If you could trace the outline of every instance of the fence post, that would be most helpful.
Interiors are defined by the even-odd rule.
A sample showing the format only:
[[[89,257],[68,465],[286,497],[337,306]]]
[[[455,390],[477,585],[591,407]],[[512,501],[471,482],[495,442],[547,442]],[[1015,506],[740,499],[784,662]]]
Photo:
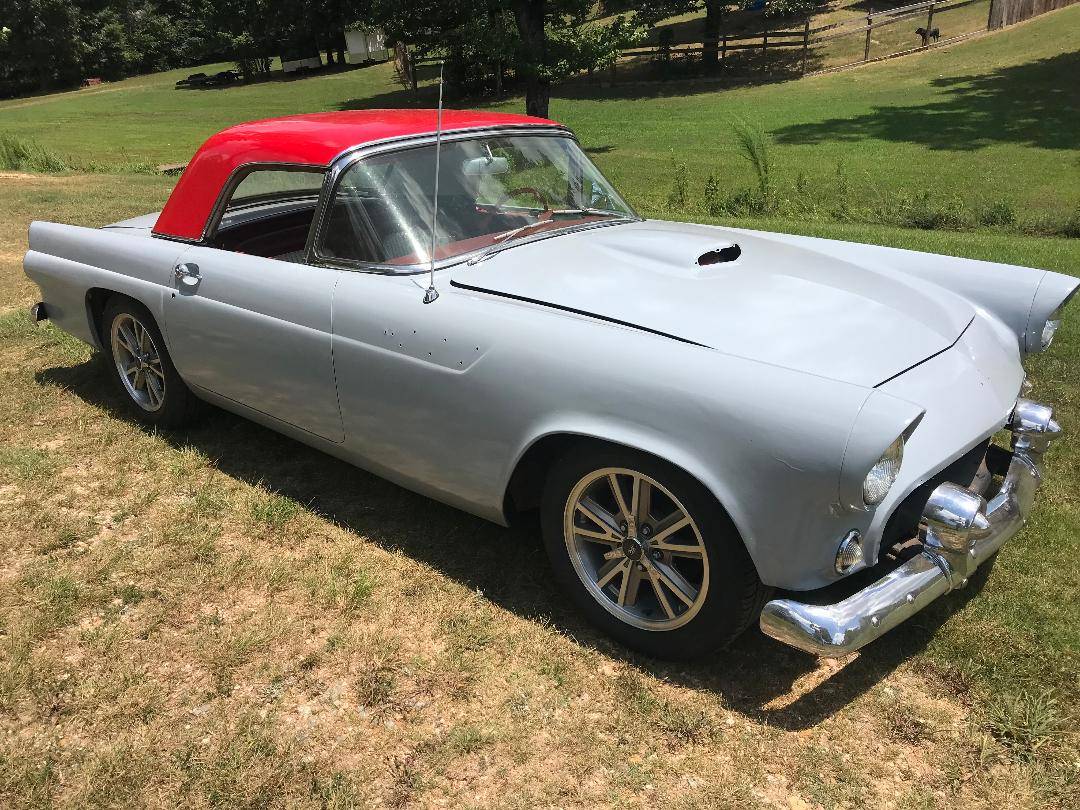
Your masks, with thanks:
[[[763,44],[762,48],[763,54],[767,50],[768,34],[768,30],[763,31]]]
[[[728,37],[726,32],[722,34],[721,59],[726,59],[727,41]]]
[[[926,27],[926,33],[924,37],[924,46],[929,48],[930,42],[930,32],[932,29],[932,25],[934,13],[934,3],[933,0],[929,3],[928,16]]]
[[[1004,0],[991,0],[988,14],[987,25],[987,30],[995,30],[1003,27],[1003,14]]]
[[[872,25],[873,21],[872,14],[872,8],[868,8],[867,19],[866,17],[867,28],[865,40],[864,54],[863,61],[868,61],[871,43]]]
[[[807,17],[804,24],[803,41],[801,68],[801,75],[805,76],[807,69],[808,50],[810,27],[810,18]]]

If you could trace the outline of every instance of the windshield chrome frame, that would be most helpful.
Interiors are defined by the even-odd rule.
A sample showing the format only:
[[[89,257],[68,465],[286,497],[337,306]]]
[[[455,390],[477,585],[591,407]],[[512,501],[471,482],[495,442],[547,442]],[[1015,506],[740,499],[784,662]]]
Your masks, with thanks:
[[[330,204],[346,171],[364,159],[374,156],[435,144],[435,132],[421,136],[387,139],[349,148],[333,159],[326,174],[305,250],[307,264],[352,271],[391,275],[414,275],[430,271],[428,262],[403,265],[358,261],[320,255],[318,250],[328,219]],[[567,128],[557,125],[528,125],[524,126],[502,126],[462,129],[442,132],[443,144],[467,140],[476,140],[492,136],[505,137],[551,137],[569,139],[580,146],[576,136]],[[582,223],[546,231],[518,240],[512,240],[504,248],[587,229],[643,220],[624,199],[631,215],[602,221]],[[468,262],[492,247],[484,247],[435,261],[436,271]]]

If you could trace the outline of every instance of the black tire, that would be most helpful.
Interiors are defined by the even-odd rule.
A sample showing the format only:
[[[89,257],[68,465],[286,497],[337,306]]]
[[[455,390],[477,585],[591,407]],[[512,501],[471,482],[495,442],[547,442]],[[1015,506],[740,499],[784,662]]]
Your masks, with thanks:
[[[111,377],[134,416],[144,423],[160,427],[175,428],[188,424],[198,411],[199,402],[180,377],[173,364],[160,331],[151,313],[141,304],[127,297],[116,295],[107,301],[102,317],[101,335]],[[129,326],[133,320],[144,328],[159,362],[152,364],[154,368],[161,367],[157,376],[164,384],[154,390],[160,391],[160,401],[155,402],[148,396],[141,402],[136,389],[129,389],[118,364],[131,358],[113,339],[113,327],[126,321]],[[144,382],[144,390],[150,384]]]
[[[542,533],[556,579],[593,625],[628,647],[657,658],[688,659],[705,655],[729,644],[756,620],[771,591],[761,581],[733,522],[711,493],[688,473],[658,458],[632,449],[597,443],[581,444],[557,461],[547,475],[541,508]],[[605,468],[620,468],[646,475],[673,495],[696,524],[708,560],[708,584],[696,613],[682,625],[667,629],[648,629],[632,625],[601,604],[604,595],[592,592],[575,569],[564,533],[564,516],[577,484]]]

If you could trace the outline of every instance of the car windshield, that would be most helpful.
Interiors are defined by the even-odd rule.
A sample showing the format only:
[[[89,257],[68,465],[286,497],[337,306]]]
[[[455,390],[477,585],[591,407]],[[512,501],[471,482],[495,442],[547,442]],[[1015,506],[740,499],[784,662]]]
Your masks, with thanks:
[[[498,136],[443,142],[440,159],[438,216],[434,257],[439,262],[493,250],[537,235],[599,223],[638,218],[571,138],[539,135]],[[319,254],[326,258],[407,268],[429,262],[436,147],[427,145],[365,158],[347,169],[338,184],[319,243]]]

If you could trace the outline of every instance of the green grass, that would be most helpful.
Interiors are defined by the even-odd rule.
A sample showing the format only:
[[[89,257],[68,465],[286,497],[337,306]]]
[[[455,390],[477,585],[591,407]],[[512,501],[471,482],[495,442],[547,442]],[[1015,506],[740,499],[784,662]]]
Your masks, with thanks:
[[[752,169],[741,160],[730,122],[738,117],[756,123],[775,139],[773,172],[779,182],[792,183],[802,171],[812,188],[831,181],[840,163],[853,180],[855,194],[870,199],[881,190],[917,192],[929,186],[940,200],[960,199],[970,211],[1003,200],[1026,217],[1033,211],[1063,220],[1080,205],[1080,91],[1064,77],[1080,75],[1080,8],[1070,7],[993,36],[837,75],[717,92],[715,86],[672,83],[665,86],[557,89],[550,115],[573,127],[599,164],[639,207],[648,212],[661,211],[669,191],[670,154],[686,162],[691,176],[691,196],[698,195],[707,175],[715,172],[730,189],[751,185]],[[238,121],[296,112],[375,107],[431,106],[434,97],[429,86],[416,96],[394,84],[389,64],[310,78],[207,90],[172,89],[182,70],[64,94],[0,103],[0,130],[36,143],[60,155],[83,161],[156,164],[183,161],[213,132]],[[453,104],[521,111],[520,97],[496,104],[456,99]]]
[[[28,481],[46,477],[52,473],[55,465],[47,452],[37,449],[12,446],[10,447],[0,447],[0,480]]]
[[[0,805],[13,806],[129,804],[149,795],[198,806],[559,805],[788,806],[968,806],[1075,807],[1080,789],[1080,620],[1080,303],[1066,319],[1052,349],[1028,362],[1037,397],[1054,403],[1067,434],[1051,453],[1034,515],[973,590],[948,596],[841,667],[820,665],[751,631],[720,658],[675,666],[630,655],[585,625],[554,589],[534,529],[504,530],[409,493],[251,424],[219,413],[183,435],[145,431],[122,415],[97,357],[24,313],[36,294],[18,268],[31,218],[95,226],[160,207],[174,180],[138,175],[0,175],[0,673]],[[560,95],[552,106],[641,209],[650,214],[902,247],[1080,273],[1080,239],[1035,236],[1024,221],[1068,218],[1078,201],[1076,50],[1080,6],[982,40],[853,72],[768,87],[718,91],[698,87],[624,88],[612,98]],[[0,103],[0,130],[74,164],[182,161],[208,133],[236,120],[310,109],[407,103],[378,66],[308,79],[210,91],[174,91],[179,71],[66,94]],[[855,200],[844,217],[834,209],[845,187],[856,197],[915,200],[902,212],[912,224],[959,200],[963,230],[913,229],[872,220],[891,209]],[[720,198],[744,188],[768,189],[769,214],[711,216],[702,199],[711,172]],[[765,187],[741,151],[760,151],[756,134],[739,142],[735,119],[769,134]],[[914,194],[929,184],[935,196],[919,209]],[[798,201],[824,199],[820,211]]]

